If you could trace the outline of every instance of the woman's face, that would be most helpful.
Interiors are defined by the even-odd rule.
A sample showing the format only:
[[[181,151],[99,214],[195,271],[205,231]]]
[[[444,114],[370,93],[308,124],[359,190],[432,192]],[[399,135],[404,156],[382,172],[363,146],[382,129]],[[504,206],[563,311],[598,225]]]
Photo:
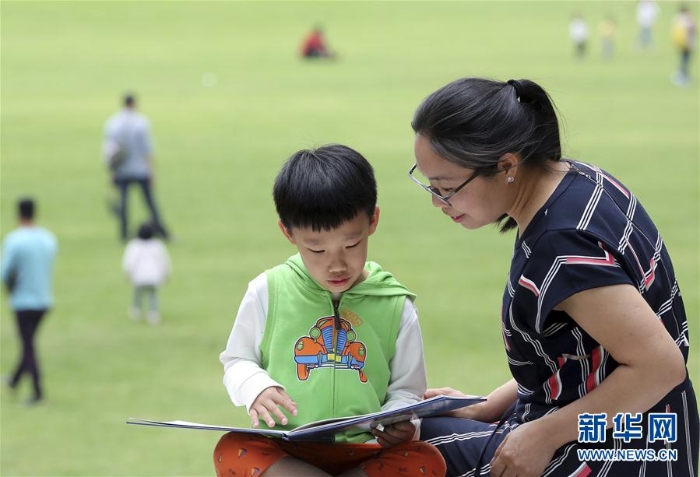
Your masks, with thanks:
[[[476,229],[495,222],[507,211],[513,200],[513,187],[508,188],[505,174],[497,174],[491,177],[485,177],[479,176],[465,186],[449,199],[449,204],[431,195],[432,203],[455,222],[468,229]],[[415,137],[414,151],[416,159],[417,169],[429,185],[434,188],[436,192],[443,196],[448,194],[471,176],[475,171],[459,166],[442,158],[434,152],[428,139],[418,133]]]

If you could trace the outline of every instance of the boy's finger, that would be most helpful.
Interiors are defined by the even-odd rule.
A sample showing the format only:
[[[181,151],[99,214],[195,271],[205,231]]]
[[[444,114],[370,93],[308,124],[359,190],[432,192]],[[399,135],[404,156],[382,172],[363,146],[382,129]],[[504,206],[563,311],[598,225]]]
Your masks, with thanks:
[[[276,406],[272,409],[272,413],[276,416],[278,420],[282,425],[286,425],[288,423],[288,419],[287,418],[281,410]]]
[[[259,422],[257,410],[251,409],[250,414],[249,414],[251,419],[252,425],[252,427],[257,428],[259,427]]]
[[[386,427],[384,430],[380,430],[375,428],[371,432],[377,439],[377,440],[380,444],[382,440],[385,444],[390,437],[390,436],[386,431]]]
[[[281,403],[284,408],[285,409],[294,415],[298,414],[297,413],[296,404],[291,399],[287,398]]]
[[[378,438],[378,443],[383,447],[391,447],[396,444],[395,443],[392,439],[388,438],[385,436]]]
[[[290,396],[283,391],[280,391],[280,399],[277,403],[293,415],[297,415],[296,402],[293,401]]]
[[[389,428],[385,428],[386,438],[388,440],[392,442],[400,442],[402,438],[406,433],[403,431],[394,427],[387,427]]]
[[[268,409],[264,408],[260,411],[259,415],[265,422],[270,428],[274,427],[275,423],[274,419],[269,415]]]
[[[414,425],[409,421],[402,421],[400,422],[394,423],[393,425],[389,426],[402,432],[406,432],[414,428]]]

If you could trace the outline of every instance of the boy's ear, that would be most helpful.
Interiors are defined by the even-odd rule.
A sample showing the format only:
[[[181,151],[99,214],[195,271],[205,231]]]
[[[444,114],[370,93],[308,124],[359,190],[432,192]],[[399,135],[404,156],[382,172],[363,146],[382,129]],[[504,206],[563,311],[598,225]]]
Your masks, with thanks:
[[[284,225],[281,220],[278,220],[278,225],[284,236],[288,239],[290,243],[296,245],[296,242],[292,234],[291,230],[287,229]]]
[[[370,218],[370,224],[369,231],[368,235],[372,235],[375,232],[378,225],[379,220],[380,210],[378,206],[376,206],[374,212]]]

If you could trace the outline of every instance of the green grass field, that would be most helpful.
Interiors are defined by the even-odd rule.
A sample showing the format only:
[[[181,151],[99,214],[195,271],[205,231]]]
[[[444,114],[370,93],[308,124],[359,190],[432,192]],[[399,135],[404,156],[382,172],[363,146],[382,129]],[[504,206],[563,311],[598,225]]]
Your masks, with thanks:
[[[637,195],[657,223],[671,252],[691,323],[691,376],[700,378],[699,183],[699,125],[698,64],[695,57],[692,87],[679,90],[668,80],[678,61],[668,33],[677,4],[664,2],[656,28],[656,51],[635,52],[634,2],[1,2],[1,189],[2,235],[14,227],[15,200],[26,193],[39,199],[39,221],[54,231],[61,242],[56,268],[56,306],[40,330],[38,341],[47,397],[45,405],[26,409],[20,401],[30,392],[26,382],[18,397],[1,391],[0,474],[32,476],[169,476],[212,475],[211,452],[219,433],[125,426],[128,416],[246,426],[246,413],[231,404],[221,383],[222,369],[218,362],[248,280],[294,252],[278,231],[270,184],[282,162],[296,149],[331,142],[345,143],[359,150],[375,165],[380,191],[381,221],[369,254],[418,294],[430,386],[450,386],[481,395],[509,378],[497,317],[514,236],[500,236],[492,227],[470,233],[446,219],[405,175],[413,161],[410,119],[420,101],[438,87],[461,76],[535,79],[550,91],[562,115],[565,155],[600,165],[623,180]],[[176,272],[162,291],[163,325],[156,327],[130,321],[126,313],[131,291],[119,268],[123,247],[117,240],[117,226],[104,204],[110,191],[99,153],[103,123],[128,88],[138,92],[142,109],[152,120],[157,150],[157,195],[164,218],[178,239],[170,248]],[[298,44],[308,29],[319,21],[341,59],[327,63],[303,63],[297,59]],[[573,11],[583,11],[593,32],[588,58],[574,61],[566,27]],[[18,353],[13,317],[3,295],[0,341],[0,373],[10,373]],[[618,19],[616,58],[602,60],[597,24],[610,12]],[[133,193],[133,224],[146,217],[139,197]],[[216,85],[202,84],[216,74]]]

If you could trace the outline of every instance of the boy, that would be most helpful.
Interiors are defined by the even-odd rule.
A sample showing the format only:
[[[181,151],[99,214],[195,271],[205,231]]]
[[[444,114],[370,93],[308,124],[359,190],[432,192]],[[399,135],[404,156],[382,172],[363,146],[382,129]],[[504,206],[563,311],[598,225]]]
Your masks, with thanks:
[[[287,429],[320,419],[369,413],[399,407],[422,400],[427,385],[420,330],[411,293],[374,262],[366,262],[369,236],[375,232],[379,218],[376,184],[372,167],[358,152],[341,145],[329,145],[313,150],[301,150],[290,157],[276,178],[273,193],[282,233],[300,252],[252,281],[242,302],[225,351],[219,357],[225,368],[224,383],[234,404],[247,406],[253,426],[280,424]],[[432,445],[413,440],[417,434],[414,423],[404,422],[370,433],[351,431],[336,436],[336,443],[293,443],[265,437],[230,433],[222,437],[213,453],[217,475],[276,476],[404,476],[445,475],[445,463]]]

